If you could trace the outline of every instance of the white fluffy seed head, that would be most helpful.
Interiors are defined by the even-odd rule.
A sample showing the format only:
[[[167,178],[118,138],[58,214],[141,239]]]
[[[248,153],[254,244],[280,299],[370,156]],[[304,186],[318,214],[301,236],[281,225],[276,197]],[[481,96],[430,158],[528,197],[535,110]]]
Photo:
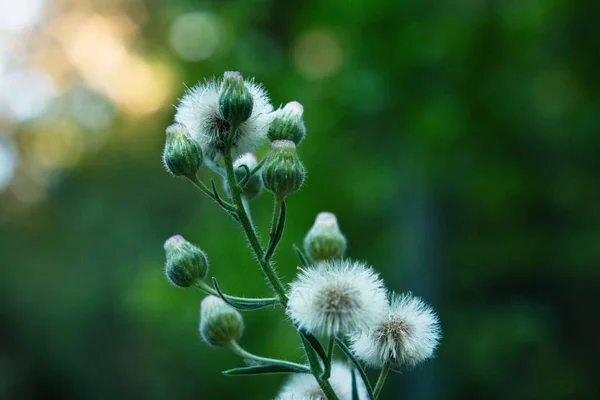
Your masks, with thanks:
[[[219,100],[221,88],[221,80],[212,78],[198,84],[187,91],[178,104],[175,121],[184,125],[188,130],[192,138],[196,140],[202,148],[205,157],[214,160],[223,149],[225,136],[229,131],[229,124],[219,110]],[[271,113],[273,109],[266,91],[261,85],[251,79],[243,81],[253,100],[252,112],[248,120],[240,124],[232,149],[234,156],[250,151],[266,142],[268,127],[272,119]]]
[[[375,271],[362,262],[340,259],[322,262],[302,272],[291,285],[287,313],[300,328],[312,333],[327,335],[349,334],[355,331],[365,329],[379,321],[387,308],[387,297],[383,282]]]
[[[421,362],[433,357],[442,335],[439,320],[434,310],[421,299],[410,294],[403,294],[392,299],[387,315],[376,324],[363,331],[350,336],[351,348],[356,356],[370,366],[379,368],[389,361],[396,367],[404,365],[411,367]]]
[[[285,384],[276,398],[276,400],[325,400],[326,397],[315,378],[309,374],[294,374]],[[333,389],[340,400],[350,400],[352,397],[352,375],[351,371],[344,363],[338,362],[333,362],[332,367],[331,376],[329,381]],[[360,400],[368,398],[366,389],[358,373],[356,373],[355,377]]]

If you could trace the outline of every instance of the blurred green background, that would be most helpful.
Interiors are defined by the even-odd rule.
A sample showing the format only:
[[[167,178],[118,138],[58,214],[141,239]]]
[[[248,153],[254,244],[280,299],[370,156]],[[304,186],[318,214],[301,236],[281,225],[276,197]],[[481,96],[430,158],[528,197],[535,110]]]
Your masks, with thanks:
[[[600,71],[600,2],[592,0],[311,1],[71,0],[0,0],[0,398],[273,399],[285,377],[225,378],[219,372],[242,364],[225,350],[207,348],[197,333],[200,293],[171,288],[163,278],[163,240],[179,232],[208,252],[213,273],[230,294],[268,295],[267,287],[236,225],[190,185],[165,173],[160,162],[165,127],[171,123],[178,98],[200,79],[234,69],[265,83],[276,106],[295,99],[304,105],[308,136],[298,151],[309,172],[306,187],[289,199],[287,228],[276,259],[285,281],[293,279],[297,262],[290,246],[301,241],[319,211],[334,211],[349,241],[349,255],[372,263],[392,289],[421,295],[438,310],[445,334],[437,358],[412,371],[391,375],[383,399],[592,399],[600,396],[597,374],[600,243],[599,181]],[[281,310],[247,313],[243,345],[256,354],[300,360],[300,345]],[[265,237],[273,199],[266,193],[253,202],[254,217]]]

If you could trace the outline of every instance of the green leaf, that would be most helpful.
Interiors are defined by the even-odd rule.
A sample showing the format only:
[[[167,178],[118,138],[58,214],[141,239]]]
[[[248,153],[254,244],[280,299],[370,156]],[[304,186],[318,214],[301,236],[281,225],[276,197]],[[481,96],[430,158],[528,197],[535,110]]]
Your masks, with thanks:
[[[216,278],[213,277],[213,285],[219,296],[223,300],[232,307],[238,310],[243,311],[250,311],[259,309],[276,304],[280,301],[276,298],[242,298],[225,295],[220,288]]]
[[[327,354],[321,344],[315,336],[307,332],[305,332],[299,329],[299,331],[318,355],[321,359],[326,369],[329,363]]]
[[[281,207],[278,219],[276,228],[272,238],[269,243],[269,247],[266,252],[264,256],[265,260],[269,260],[273,254],[283,234],[285,224],[286,216],[286,205],[285,201],[281,201]]]
[[[213,179],[211,179],[211,185],[213,194],[215,197],[215,199],[221,207],[227,209],[223,201],[218,193],[215,183]]]
[[[295,373],[310,373],[310,370],[306,367],[302,368],[285,366],[277,365],[258,365],[247,367],[237,368],[225,371],[222,371],[223,375],[230,376],[258,375],[270,374]]]
[[[338,346],[346,355],[351,361],[359,372],[367,390],[369,400],[375,400],[372,387],[371,386],[365,371],[360,363],[354,356],[350,350],[343,341],[336,337],[336,343]]]
[[[242,168],[245,170],[245,174],[241,181],[238,183],[239,187],[243,189],[251,176],[251,172],[246,164],[243,164],[238,167],[239,168],[237,169]]]
[[[358,390],[357,385],[356,376],[356,372],[354,368],[351,369],[351,374],[352,396],[352,400],[359,400]]]
[[[309,267],[309,263],[306,257],[297,245],[294,244],[293,247],[301,264],[303,268],[307,268]]]

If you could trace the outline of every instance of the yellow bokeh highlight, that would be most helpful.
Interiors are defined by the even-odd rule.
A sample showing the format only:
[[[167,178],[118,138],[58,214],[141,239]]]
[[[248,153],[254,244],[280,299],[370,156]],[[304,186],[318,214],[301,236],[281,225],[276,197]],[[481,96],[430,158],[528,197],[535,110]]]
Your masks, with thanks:
[[[170,77],[166,68],[158,64],[150,64],[139,56],[128,51],[125,39],[132,29],[127,19],[119,15],[110,17],[93,14],[74,13],[61,18],[55,26],[54,35],[64,48],[65,52],[76,70],[90,86],[104,93],[127,113],[138,115],[145,115],[156,111],[167,100],[170,86]]]

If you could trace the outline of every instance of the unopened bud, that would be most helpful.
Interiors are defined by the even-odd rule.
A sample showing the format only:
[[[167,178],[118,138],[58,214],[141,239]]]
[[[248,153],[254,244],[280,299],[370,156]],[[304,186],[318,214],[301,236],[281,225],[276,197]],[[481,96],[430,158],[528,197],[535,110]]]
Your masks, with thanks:
[[[227,304],[221,298],[210,295],[202,300],[200,314],[200,325],[199,329],[202,339],[208,344],[212,346],[223,346],[227,345],[233,340],[238,340],[242,335],[244,327],[243,318],[239,312]]]
[[[247,173],[251,172],[258,164],[256,157],[251,153],[245,153],[235,160],[233,164],[236,179],[239,183],[246,177]],[[262,189],[263,185],[262,179],[260,173],[256,173],[250,177],[246,183],[242,188],[242,193],[247,199],[252,199],[259,195]],[[247,169],[243,168],[242,165],[246,165]]]
[[[181,235],[174,235],[165,242],[164,247],[166,254],[165,274],[169,282],[178,287],[188,287],[204,279],[208,272],[208,261],[204,252],[194,245],[186,241]]]
[[[262,177],[265,187],[272,192],[279,198],[283,198],[288,195],[297,191],[301,186],[304,180],[305,174],[305,169],[300,161],[296,151],[296,146],[293,141],[285,140],[277,140],[272,142],[266,161],[261,170]]]
[[[309,258],[314,261],[319,261],[342,257],[347,249],[347,240],[340,230],[336,216],[332,213],[326,212],[322,212],[317,215],[316,220],[304,239],[304,249]]]
[[[219,110],[224,119],[231,124],[239,124],[245,122],[251,115],[253,108],[253,100],[252,96],[244,83],[242,75],[238,72],[225,72],[220,92],[219,103]]]
[[[303,107],[299,102],[294,101],[286,104],[284,108],[277,111],[275,116],[270,125],[268,132],[268,137],[270,141],[279,140],[291,140],[297,145],[303,140],[306,134],[306,130],[303,118]]]
[[[163,162],[168,171],[175,176],[185,176],[191,179],[194,178],[203,161],[203,157],[202,150],[199,144],[191,138],[188,131],[184,125],[176,123],[166,128],[166,141],[163,154]]]

